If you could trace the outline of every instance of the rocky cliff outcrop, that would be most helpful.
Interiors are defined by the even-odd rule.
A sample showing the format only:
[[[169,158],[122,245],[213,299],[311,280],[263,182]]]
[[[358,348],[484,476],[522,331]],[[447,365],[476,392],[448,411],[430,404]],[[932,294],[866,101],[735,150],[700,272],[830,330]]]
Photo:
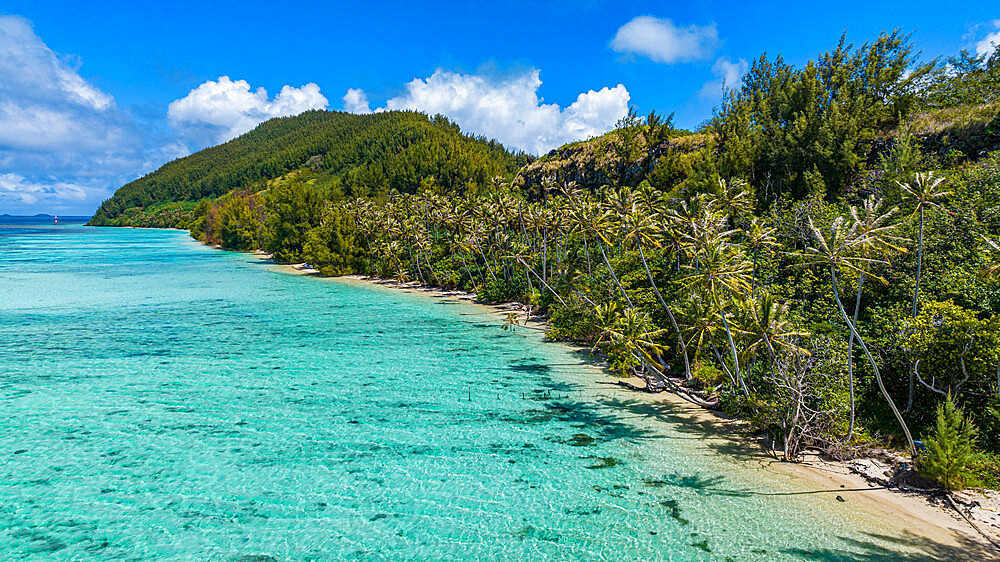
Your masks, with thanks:
[[[661,157],[672,151],[690,152],[706,146],[707,139],[702,135],[693,135],[671,139],[648,148],[636,159],[626,159],[614,144],[614,138],[610,134],[586,141],[570,144],[553,150],[521,170],[513,183],[530,194],[539,194],[544,182],[548,179],[560,187],[572,182],[583,189],[596,189],[606,185],[636,185],[645,177],[652,173]]]

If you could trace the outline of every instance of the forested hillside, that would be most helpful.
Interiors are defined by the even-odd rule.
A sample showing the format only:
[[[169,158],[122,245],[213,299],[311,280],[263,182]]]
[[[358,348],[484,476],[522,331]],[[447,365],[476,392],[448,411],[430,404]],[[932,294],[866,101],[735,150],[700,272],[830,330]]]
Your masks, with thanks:
[[[691,134],[673,130],[670,118],[628,116],[608,135],[564,147],[513,173],[515,158],[496,146],[476,141],[474,154],[494,155],[489,175],[470,170],[478,189],[454,189],[460,174],[425,173],[387,173],[401,159],[392,151],[353,148],[335,176],[349,198],[290,176],[259,189],[250,185],[198,205],[189,224],[194,237],[236,250],[264,250],[285,262],[310,262],[326,274],[365,273],[475,291],[484,301],[521,300],[552,319],[552,336],[584,342],[603,352],[615,372],[640,378],[646,391],[671,390],[694,402],[741,416],[769,438],[778,455],[794,460],[809,446],[837,455],[859,454],[872,445],[890,445],[914,457],[925,474],[952,488],[978,482],[996,486],[1000,471],[1000,98],[1000,55],[978,58],[964,52],[948,61],[918,61],[906,37],[894,32],[858,47],[843,42],[805,66],[761,56],[704,128]],[[220,184],[174,174],[179,198],[203,197]],[[504,170],[504,181],[484,182]]]
[[[508,176],[529,160],[526,156],[510,152],[497,142],[462,134],[458,127],[442,116],[430,118],[420,113],[395,111],[364,115],[315,110],[292,117],[272,119],[234,140],[170,162],[154,172],[122,187],[98,209],[92,221],[93,225],[130,224],[141,226],[175,226],[189,217],[193,206],[176,204],[215,198],[237,188],[254,190],[266,187],[268,181],[305,167],[316,185],[348,195],[370,195],[391,190],[412,194],[428,178],[449,191],[459,191],[487,184],[494,176]]]

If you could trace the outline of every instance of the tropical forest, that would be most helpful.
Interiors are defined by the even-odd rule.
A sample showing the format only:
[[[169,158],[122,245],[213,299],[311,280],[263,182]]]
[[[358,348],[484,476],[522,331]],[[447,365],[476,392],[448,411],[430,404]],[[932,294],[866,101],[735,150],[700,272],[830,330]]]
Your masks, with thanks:
[[[705,121],[693,130],[677,129],[669,111],[625,115],[611,132],[534,156],[507,149],[497,141],[464,133],[445,116],[390,110],[363,115],[317,110],[269,121],[231,141],[179,159],[123,187],[100,207],[90,224],[182,228],[204,243],[231,250],[264,252],[280,263],[306,263],[326,276],[357,274],[469,291],[484,303],[520,303],[548,321],[547,338],[583,344],[632,392],[674,393],[689,402],[745,421],[780,460],[795,461],[810,450],[844,460],[884,447],[908,459],[913,473],[949,489],[1000,486],[1000,59],[963,51],[947,59],[922,60],[904,33],[893,31],[861,44],[845,38],[807,64],[791,65],[779,56],[761,55]],[[512,316],[508,328],[522,329]]]

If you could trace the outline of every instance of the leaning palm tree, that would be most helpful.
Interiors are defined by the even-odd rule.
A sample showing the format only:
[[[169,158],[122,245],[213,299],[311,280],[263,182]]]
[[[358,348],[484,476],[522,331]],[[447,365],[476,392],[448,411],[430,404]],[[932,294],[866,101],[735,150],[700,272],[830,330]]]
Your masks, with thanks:
[[[639,207],[638,202],[633,202],[631,208],[627,210],[623,224],[628,236],[634,239],[644,268],[652,289],[666,312],[674,328],[681,350],[684,362],[686,378],[690,380],[692,376],[689,358],[685,342],[679,326],[671,308],[667,304],[655,282],[651,272],[643,248],[645,244],[654,247],[660,246],[657,236],[661,231],[660,227],[653,217],[653,213]],[[648,201],[656,201],[656,197],[649,197]]]
[[[859,240],[858,253],[863,257],[878,255],[886,259],[893,253],[903,253],[907,251],[904,246],[905,240],[895,234],[898,225],[889,223],[898,209],[894,207],[883,213],[883,202],[872,196],[864,201],[860,210],[852,206],[850,211],[853,221],[853,228]],[[855,389],[853,373],[853,355],[855,339],[853,333],[849,337],[847,366],[849,395],[849,425],[846,437],[848,441],[852,439],[856,416]],[[853,317],[853,324],[858,327],[861,298],[865,279],[865,272],[861,271],[858,276],[858,284]]]
[[[680,280],[686,288],[704,291],[710,298],[723,324],[732,356],[734,374],[745,395],[749,398],[749,390],[741,374],[737,349],[726,314],[724,301],[733,297],[738,297],[749,293],[750,285],[749,274],[751,267],[741,249],[734,246],[722,237],[708,241],[697,255],[697,268],[695,273]]]
[[[576,231],[593,234],[605,264],[612,278],[629,306],[633,306],[632,301],[622,285],[609,260],[605,251],[604,244],[612,247],[611,237],[616,227],[612,223],[612,218],[609,212],[601,208],[587,197],[574,190],[566,190],[565,193],[570,202],[568,221]]]
[[[616,302],[595,306],[596,323],[599,330],[599,336],[595,346],[602,346],[617,354],[617,365],[625,375],[630,372],[643,380],[646,386],[643,390],[650,392],[659,392],[663,390],[670,390],[680,397],[694,404],[711,409],[719,408],[719,401],[709,401],[674,383],[656,364],[664,349],[655,341],[666,331],[653,326],[649,316],[631,307],[620,312]],[[619,383],[632,388],[637,388],[623,381]]]
[[[927,173],[916,173],[913,184],[896,182],[901,188],[903,202],[913,207],[913,214],[919,214],[918,259],[911,315],[915,319],[918,311],[918,302],[922,268],[923,237],[925,217],[925,211],[932,209],[944,209],[942,201],[952,194],[941,187],[944,178],[935,176],[932,171]],[[915,373],[912,368],[909,376],[908,397],[906,411],[909,412],[912,408],[915,391]]]
[[[695,291],[686,299],[680,302],[677,311],[686,336],[686,347],[692,351],[692,358],[697,364],[704,349],[710,349],[718,362],[734,387],[738,386],[737,381],[719,351],[716,343],[717,335],[722,329],[719,317],[710,303],[711,299],[700,292]]]
[[[917,457],[914,442],[908,427],[886,388],[877,365],[863,338],[858,333],[856,327],[844,308],[839,295],[838,274],[843,271],[851,271],[859,274],[866,271],[866,267],[875,263],[885,263],[880,259],[858,256],[858,248],[863,243],[857,232],[857,225],[848,225],[844,217],[838,217],[831,226],[829,235],[825,234],[814,225],[810,216],[807,223],[816,245],[807,247],[800,257],[804,266],[816,265],[827,268],[830,275],[833,295],[838,308],[851,333],[858,342],[865,354],[874,373],[880,390],[901,426],[908,442],[911,457],[916,463]]]

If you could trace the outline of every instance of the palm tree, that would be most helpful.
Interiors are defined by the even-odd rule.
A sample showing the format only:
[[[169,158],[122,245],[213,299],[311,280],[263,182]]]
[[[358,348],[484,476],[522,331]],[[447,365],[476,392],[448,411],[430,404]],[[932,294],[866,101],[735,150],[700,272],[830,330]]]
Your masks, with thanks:
[[[648,185],[640,190],[638,195],[644,204],[644,209],[638,205],[638,201],[634,201],[624,218],[623,224],[628,236],[634,239],[641,258],[642,263],[652,288],[659,301],[666,312],[674,328],[680,346],[685,368],[685,376],[689,381],[692,377],[689,358],[686,346],[680,328],[670,307],[665,301],[651,274],[643,248],[644,243],[657,248],[660,244],[656,237],[662,231],[654,217],[657,207],[658,198]]]
[[[883,202],[872,196],[864,201],[860,211],[853,206],[850,210],[854,224],[853,228],[859,239],[858,250],[859,255],[866,257],[876,254],[887,258],[893,252],[906,252],[903,239],[895,235],[897,224],[888,224],[898,208],[894,207],[882,214]],[[855,389],[853,373],[853,355],[855,339],[853,333],[849,337],[847,366],[850,410],[848,431],[846,437],[848,441],[852,439],[856,416]],[[861,298],[865,279],[865,271],[860,271],[853,317],[853,324],[858,327]]]
[[[574,229],[594,235],[604,261],[612,278],[630,307],[634,306],[632,302],[611,265],[604,248],[602,241],[610,246],[613,245],[609,237],[614,229],[611,223],[610,214],[579,193],[572,190],[565,190],[571,204],[569,208],[570,215],[569,220]]]
[[[944,199],[951,195],[951,191],[946,191],[941,188],[944,178],[934,176],[933,172],[915,174],[915,180],[913,184],[897,182],[901,189],[903,202],[914,208],[913,214],[919,214],[918,260],[916,276],[916,284],[914,292],[911,315],[916,318],[922,267],[923,236],[925,217],[925,211],[932,209],[945,209],[941,203]]]
[[[754,296],[757,284],[758,257],[760,252],[765,249],[776,248],[781,245],[776,242],[774,234],[775,229],[769,228],[759,219],[754,217],[750,222],[745,232],[746,241],[752,255],[753,270],[751,276],[751,296]]]
[[[773,296],[766,292],[761,292],[749,308],[749,321],[745,323],[744,333],[749,341],[745,351],[749,354],[760,349],[764,350],[772,365],[777,361],[777,349],[786,349],[798,352],[805,352],[805,350],[791,342],[791,338],[799,338],[808,336],[808,332],[797,329],[789,314],[788,304],[776,301]]]
[[[911,317],[916,318],[918,306],[918,298],[921,278],[922,266],[923,239],[925,211],[931,209],[945,210],[941,202],[952,193],[941,188],[944,178],[934,176],[933,172],[915,174],[913,185],[897,182],[901,189],[903,202],[915,208],[912,214],[919,214],[918,258],[915,287],[912,305]],[[911,367],[906,411],[910,411],[913,403],[915,388],[915,374]]]
[[[721,325],[718,315],[709,303],[711,299],[698,291],[693,291],[689,297],[680,303],[678,310],[684,329],[687,334],[686,343],[687,347],[693,350],[693,359],[698,362],[703,349],[710,347],[716,359],[734,387],[738,386],[736,379],[719,352],[716,343],[717,332],[721,330]]]
[[[858,249],[863,240],[857,235],[857,224],[848,226],[844,217],[838,217],[831,226],[829,235],[824,235],[813,223],[811,216],[807,222],[814,239],[815,246],[808,246],[801,256],[804,266],[817,265],[827,268],[830,274],[833,295],[838,308],[851,333],[865,353],[876,378],[880,390],[901,426],[908,442],[911,457],[916,463],[917,457],[912,436],[903,418],[884,385],[878,366],[863,339],[858,333],[856,327],[844,308],[839,295],[838,274],[843,270],[861,273],[865,271],[865,267],[874,263],[885,263],[877,259],[858,256]]]
[[[730,225],[735,226],[741,223],[741,219],[752,212],[754,208],[754,202],[753,193],[746,181],[738,179],[727,181],[723,179],[718,179],[719,186],[713,204],[729,221]]]
[[[708,401],[675,384],[654,364],[663,352],[662,347],[655,342],[665,330],[655,328],[647,315],[634,308],[627,308],[620,312],[617,303],[611,302],[595,306],[595,318],[599,331],[599,336],[594,347],[602,346],[609,349],[617,355],[619,364],[625,374],[630,371],[645,382],[645,391],[656,392],[668,389],[689,402],[707,408],[718,408],[718,401]],[[621,382],[626,386],[632,387],[627,383]]]
[[[745,394],[749,398],[749,390],[740,370],[738,352],[726,314],[723,299],[739,296],[748,293],[750,288],[749,275],[751,268],[743,252],[721,237],[707,242],[705,246],[698,254],[696,272],[680,280],[686,288],[703,290],[710,298],[726,332],[732,357],[735,377]]]

